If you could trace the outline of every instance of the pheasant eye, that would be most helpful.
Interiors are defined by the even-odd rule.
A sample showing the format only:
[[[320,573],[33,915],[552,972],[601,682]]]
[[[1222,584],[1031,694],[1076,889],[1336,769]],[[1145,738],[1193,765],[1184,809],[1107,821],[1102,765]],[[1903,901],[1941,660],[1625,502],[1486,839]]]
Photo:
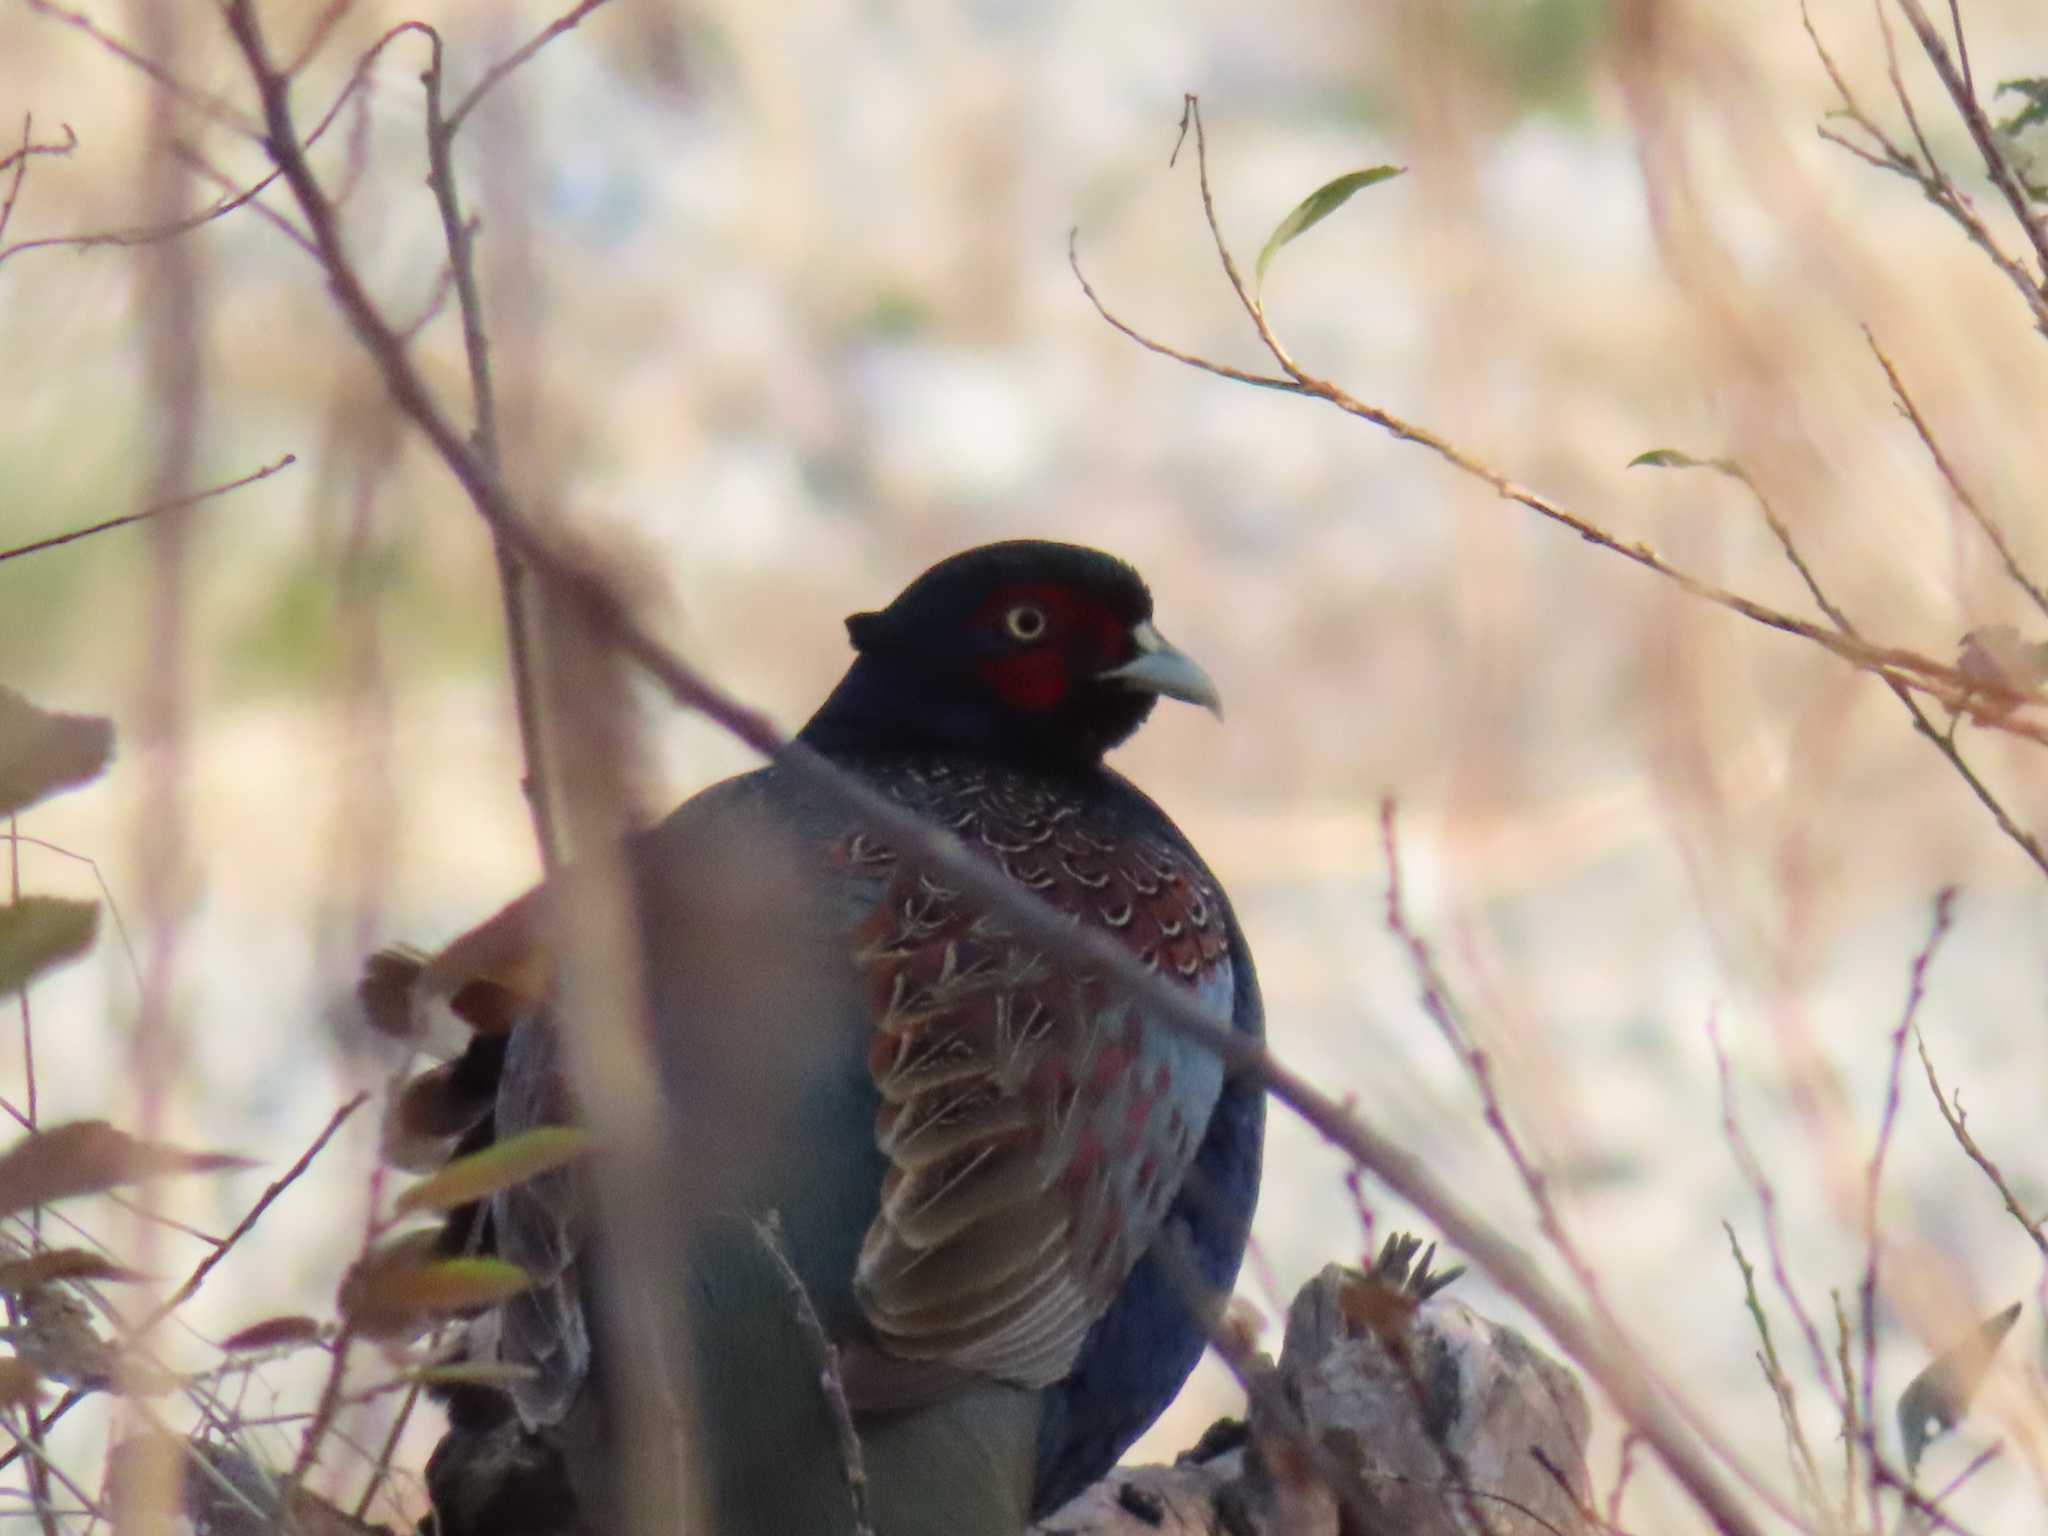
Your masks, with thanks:
[[[1018,641],[1028,643],[1040,639],[1046,632],[1048,621],[1044,609],[1028,604],[1020,604],[1009,609],[1004,616],[1004,627],[1010,636]]]

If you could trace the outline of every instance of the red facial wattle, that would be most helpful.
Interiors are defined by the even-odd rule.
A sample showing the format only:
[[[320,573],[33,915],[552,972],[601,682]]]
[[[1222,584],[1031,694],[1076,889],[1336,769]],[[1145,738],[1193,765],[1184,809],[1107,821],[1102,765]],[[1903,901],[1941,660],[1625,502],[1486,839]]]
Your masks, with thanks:
[[[1042,713],[1057,709],[1065,699],[1070,687],[1068,659],[1061,650],[1051,645],[1042,644],[1030,649],[989,660],[982,665],[982,674],[989,686],[1008,708],[1025,713]]]
[[[1104,604],[1072,588],[1058,585],[1010,584],[993,591],[977,616],[977,625],[1001,638],[1004,648],[980,664],[981,677],[1006,707],[1025,713],[1046,713],[1061,707],[1078,678],[1091,678],[1129,658],[1133,648],[1128,624]],[[1042,637],[1021,643],[1005,633],[1006,616],[1020,607],[1036,608],[1045,618]]]

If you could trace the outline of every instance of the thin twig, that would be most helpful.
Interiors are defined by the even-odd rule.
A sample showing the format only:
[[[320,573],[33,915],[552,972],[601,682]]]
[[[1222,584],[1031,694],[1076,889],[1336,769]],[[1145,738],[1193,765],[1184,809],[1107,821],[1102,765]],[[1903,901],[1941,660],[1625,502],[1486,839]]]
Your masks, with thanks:
[[[1938,1508],[1957,1492],[1961,1487],[2004,1452],[2004,1443],[1994,1443],[1987,1446],[1976,1455],[1929,1499],[1929,1505]]]
[[[23,0],[30,10],[80,31],[105,50],[157,83],[174,97],[245,138],[260,139],[260,132],[247,116],[220,97],[179,80],[147,51],[133,46],[107,32],[85,14],[49,0]]]
[[[131,978],[140,986],[140,967],[123,914],[121,903],[116,899],[101,867],[95,859],[45,839],[20,833],[11,825],[6,837],[11,845],[27,845],[83,864],[90,870],[100,894],[105,901],[131,972]]]
[[[213,207],[223,214],[245,206],[310,255],[314,253],[308,237],[282,212],[257,198],[243,196],[233,177],[216,165],[195,147],[182,141],[172,141],[168,148],[172,157],[213,186],[220,194],[220,199]]]
[[[1900,1081],[1906,1039],[1913,1029],[1926,989],[1926,978],[1933,959],[1952,924],[1956,889],[1945,886],[1936,896],[1930,930],[1911,966],[1907,996],[1898,1025],[1891,1034],[1884,1102],[1877,1137],[1866,1171],[1862,1213],[1866,1254],[1860,1286],[1862,1429],[1874,1478],[1881,1466],[1876,1443],[1876,1302],[1882,1243],[1878,1220],[1878,1203],[1885,1161],[1895,1126],[1901,1097]]]
[[[142,510],[0,552],[0,562],[48,550],[124,526],[140,522],[221,496],[266,479],[297,463],[295,455],[288,453],[275,462],[234,480],[197,492],[177,497]]]
[[[1551,1191],[1548,1176],[1535,1162],[1508,1119],[1496,1085],[1490,1058],[1473,1040],[1427,943],[1407,921],[1393,800],[1382,800],[1380,820],[1383,858],[1388,872],[1383,921],[1390,935],[1406,949],[1425,1013],[1435,1022],[1480,1095],[1483,1121],[1507,1154],[1536,1214],[1539,1231],[1568,1268],[1592,1309],[1614,1339],[1626,1346],[1648,1384],[1661,1390],[1693,1424],[1703,1441],[1716,1450],[1757,1495],[1790,1519],[1793,1513],[1773,1493],[1714,1442],[1673,1384],[1647,1362],[1649,1356],[1636,1345],[1609,1300],[1596,1268],[1567,1229]]]
[[[1990,814],[2003,834],[2026,854],[2044,874],[2048,874],[2048,852],[2036,835],[2020,826],[2000,800],[1962,756],[1953,731],[1938,730],[1910,689],[1895,678],[1882,678],[1912,719],[1916,732],[1940,753]],[[1843,633],[1860,640],[1860,633],[1845,612],[1828,597],[1785,524],[1759,485],[1737,465],[1727,471],[1746,487],[1786,557],[1805,584],[1816,603]]]
[[[326,1436],[343,1405],[348,1358],[356,1337],[352,1324],[345,1318],[329,1345],[330,1362],[313,1414],[303,1434],[297,1454],[283,1481],[286,1492],[283,1504],[288,1508],[313,1467]]]
[[[2006,251],[1990,231],[1966,195],[1939,168],[1924,165],[1893,141],[1865,111],[1822,41],[1802,0],[1802,20],[1811,42],[1840,99],[1839,116],[1855,124],[1878,147],[1875,151],[1855,144],[1823,125],[1817,129],[1818,135],[1877,168],[1902,176],[1911,182],[1975,244],[2024,299],[2039,331],[2048,335],[2048,299],[2039,280]],[[1879,20],[1889,45],[1891,36],[1879,2]]]
[[[72,1478],[57,1461],[51,1458],[43,1445],[27,1437],[12,1424],[6,1415],[0,1413],[0,1427],[15,1440],[15,1448],[7,1454],[9,1460],[24,1454],[33,1465],[42,1469],[43,1474],[59,1483],[80,1502],[84,1509],[95,1519],[105,1519],[100,1507]],[[55,1419],[53,1415],[44,1421],[46,1425]]]
[[[1711,1009],[1707,1015],[1706,1032],[1715,1061],[1721,1106],[1723,1135],[1739,1168],[1756,1199],[1775,1286],[1792,1313],[1806,1342],[1817,1376],[1839,1409],[1847,1386],[1838,1392],[1820,1332],[1790,1279],[1777,1209],[1777,1196],[1738,1118],[1730,1060],[1721,1038],[1717,1015]]]
[[[1958,202],[1966,206],[1968,201],[1939,164],[1919,120],[1911,95],[1905,87],[1899,64],[1896,42],[1885,7],[1885,0],[1872,0],[1872,8],[1880,33],[1886,58],[1887,78],[1918,151],[1918,162],[1932,181],[1944,188]]]
[[[427,107],[428,183],[434,194],[449,255],[449,270],[460,313],[475,417],[470,443],[485,473],[495,480],[502,477],[495,393],[483,305],[475,268],[475,223],[463,216],[452,156],[452,140],[470,106],[559,31],[565,31],[602,0],[590,0],[501,66],[474,89],[453,117],[443,117],[444,53],[441,37],[430,30],[431,62],[423,78]],[[541,693],[534,649],[534,620],[528,604],[527,574],[516,551],[501,533],[493,534],[524,773],[523,783],[544,873],[558,871],[563,850],[555,820]]]
[[[25,978],[17,990],[25,1080],[26,1112],[16,1115],[32,1135],[38,1130],[38,1079],[35,1064],[30,986]],[[34,1504],[43,1536],[58,1536],[57,1520],[51,1505],[51,1481],[47,1467],[40,1456],[32,1456],[26,1466],[29,1496]],[[10,902],[18,908],[22,901],[18,821],[12,812],[8,818]],[[40,1450],[46,1443],[46,1424],[32,1393],[22,1407],[26,1428],[26,1442]],[[6,1297],[6,1314],[11,1325],[18,1326],[24,1321],[20,1299],[11,1294]],[[39,1205],[29,1213],[34,1240],[40,1243],[42,1210]],[[0,226],[5,224],[5,212],[0,210]],[[24,144],[30,131],[24,124]]]
[[[379,1492],[384,1489],[399,1443],[424,1391],[423,1383],[415,1378],[409,1384],[409,1389],[380,1446],[369,1476],[353,1512],[353,1519],[364,1521]]]
[[[1867,325],[1862,328],[1868,346],[1884,372],[1899,409],[1906,416],[1955,499],[1992,546],[2011,581],[2029,597],[2044,616],[2048,616],[2048,592],[2028,576],[2019,563],[1998,524],[1970,493],[1930,428],[1892,362]]]
[[[788,1290],[798,1330],[818,1361],[820,1387],[837,1436],[842,1470],[847,1480],[854,1536],[875,1536],[869,1506],[869,1490],[862,1447],[847,1394],[838,1349],[825,1329],[807,1288],[788,1251],[778,1215],[772,1212],[751,1222],[756,1235]]]
[[[138,1332],[145,1332],[186,1302],[201,1287],[210,1273],[234,1248],[270,1208],[306,1171],[339,1130],[369,1100],[368,1092],[359,1092],[335,1111],[326,1124],[288,1170],[269,1186],[236,1224],[198,1264],[179,1287],[153,1314]]]
[[[133,247],[153,244],[178,237],[248,205],[277,182],[280,174],[276,169],[196,213],[174,220],[128,229],[26,240],[0,248],[0,264],[30,250],[62,248],[84,250],[106,247]],[[361,54],[347,82],[313,129],[305,136],[304,147],[309,149],[322,139],[345,107],[365,87],[370,70],[385,48],[399,37],[422,28],[420,23],[407,22],[392,27]]]
[[[1959,1089],[1952,1103],[1939,1080],[1922,1032],[1915,1031],[1915,1042],[1929,1086],[1941,1114],[1956,1142],[1998,1192],[2008,1212],[2027,1234],[2044,1258],[2048,1260],[2048,1237],[2043,1231],[2048,1219],[2030,1216],[2019,1201],[1997,1164],[1979,1145],[1967,1128],[1967,1115],[1961,1104]]]
[[[354,0],[327,0],[327,4],[309,29],[307,35],[286,65],[284,72],[289,76],[299,75],[318,53],[331,33],[353,5]]]
[[[369,1095],[361,1092],[341,1107],[286,1173],[270,1185],[226,1236],[204,1256],[169,1299],[159,1305],[131,1334],[139,1340],[170,1316],[201,1287],[210,1273],[273,1204],[304,1173],[346,1120],[367,1102]],[[70,1390],[45,1418],[46,1425],[57,1423],[88,1394]],[[4,1470],[19,1452],[0,1454],[0,1470]]]
[[[1986,170],[2027,237],[2039,265],[2033,282],[2036,296],[2048,296],[2048,223],[2036,215],[2008,155],[1970,85],[1958,69],[1946,45],[1918,0],[1896,0],[1979,150]]]
[[[582,0],[570,10],[558,17],[532,39],[490,69],[464,97],[446,120],[446,133],[450,139],[487,94],[555,39],[578,26],[585,18],[605,4],[608,0]]]
[[[1836,1327],[1836,1359],[1843,1390],[1840,1407],[1840,1441],[1843,1453],[1843,1527],[1853,1528],[1861,1483],[1858,1476],[1858,1447],[1861,1442],[1859,1430],[1855,1367],[1852,1351],[1854,1332],[1839,1292],[1831,1290],[1830,1295]],[[1872,1499],[1872,1523],[1881,1523],[1881,1511]]]
[[[1811,1508],[1817,1513],[1825,1509],[1818,1465],[1805,1432],[1794,1389],[1778,1355],[1767,1317],[1755,1286],[1755,1272],[1741,1246],[1732,1224],[1724,1220],[1722,1225],[1743,1283],[1745,1305],[1760,1342],[1759,1364],[1778,1408],[1794,1475]]]
[[[1974,100],[1976,94],[1965,34],[1960,14],[1959,0],[1948,0],[1953,35],[1960,64],[1964,87],[1969,96]]]

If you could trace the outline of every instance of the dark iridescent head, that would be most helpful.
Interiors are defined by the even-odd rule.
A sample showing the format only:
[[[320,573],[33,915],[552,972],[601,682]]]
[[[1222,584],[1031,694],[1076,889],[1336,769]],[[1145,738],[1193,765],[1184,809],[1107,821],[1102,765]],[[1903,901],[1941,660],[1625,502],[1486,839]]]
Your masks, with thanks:
[[[1151,595],[1133,568],[1101,552],[1074,545],[1019,540],[975,548],[941,562],[916,579],[885,610],[851,616],[846,623],[858,659],[802,734],[820,749],[939,749],[1056,766],[1088,766],[1137,729],[1161,695],[1220,709],[1214,686],[1195,664],[1163,640],[1151,624]]]

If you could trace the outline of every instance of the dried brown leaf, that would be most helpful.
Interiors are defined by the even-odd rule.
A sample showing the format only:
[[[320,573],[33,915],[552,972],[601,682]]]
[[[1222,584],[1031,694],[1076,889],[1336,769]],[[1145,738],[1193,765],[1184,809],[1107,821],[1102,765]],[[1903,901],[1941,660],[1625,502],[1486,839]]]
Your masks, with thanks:
[[[86,953],[97,934],[98,903],[43,896],[26,896],[0,908],[0,994],[15,992],[46,971]]]
[[[280,1316],[260,1321],[237,1331],[221,1342],[220,1349],[229,1354],[247,1353],[307,1345],[320,1341],[323,1326],[319,1320],[308,1315],[298,1314]]]
[[[0,1292],[23,1294],[60,1281],[137,1282],[147,1277],[116,1262],[106,1255],[80,1248],[44,1249],[27,1258],[0,1264]]]
[[[12,689],[0,687],[0,816],[16,813],[53,793],[97,777],[104,769],[113,749],[112,723],[105,718],[44,711]]]
[[[221,1153],[192,1151],[166,1145],[141,1142],[103,1121],[72,1122],[25,1137],[0,1157],[0,1215],[79,1195],[102,1192],[125,1184],[176,1174],[223,1171],[254,1166],[248,1159]]]
[[[369,1025],[383,1035],[400,1040],[414,1040],[421,1032],[412,1004],[414,988],[426,966],[426,958],[421,952],[404,946],[394,946],[374,952],[365,963],[357,988],[357,998]]]
[[[33,1367],[18,1357],[0,1357],[0,1408],[11,1408],[33,1404],[38,1400],[41,1392],[39,1375]]]

